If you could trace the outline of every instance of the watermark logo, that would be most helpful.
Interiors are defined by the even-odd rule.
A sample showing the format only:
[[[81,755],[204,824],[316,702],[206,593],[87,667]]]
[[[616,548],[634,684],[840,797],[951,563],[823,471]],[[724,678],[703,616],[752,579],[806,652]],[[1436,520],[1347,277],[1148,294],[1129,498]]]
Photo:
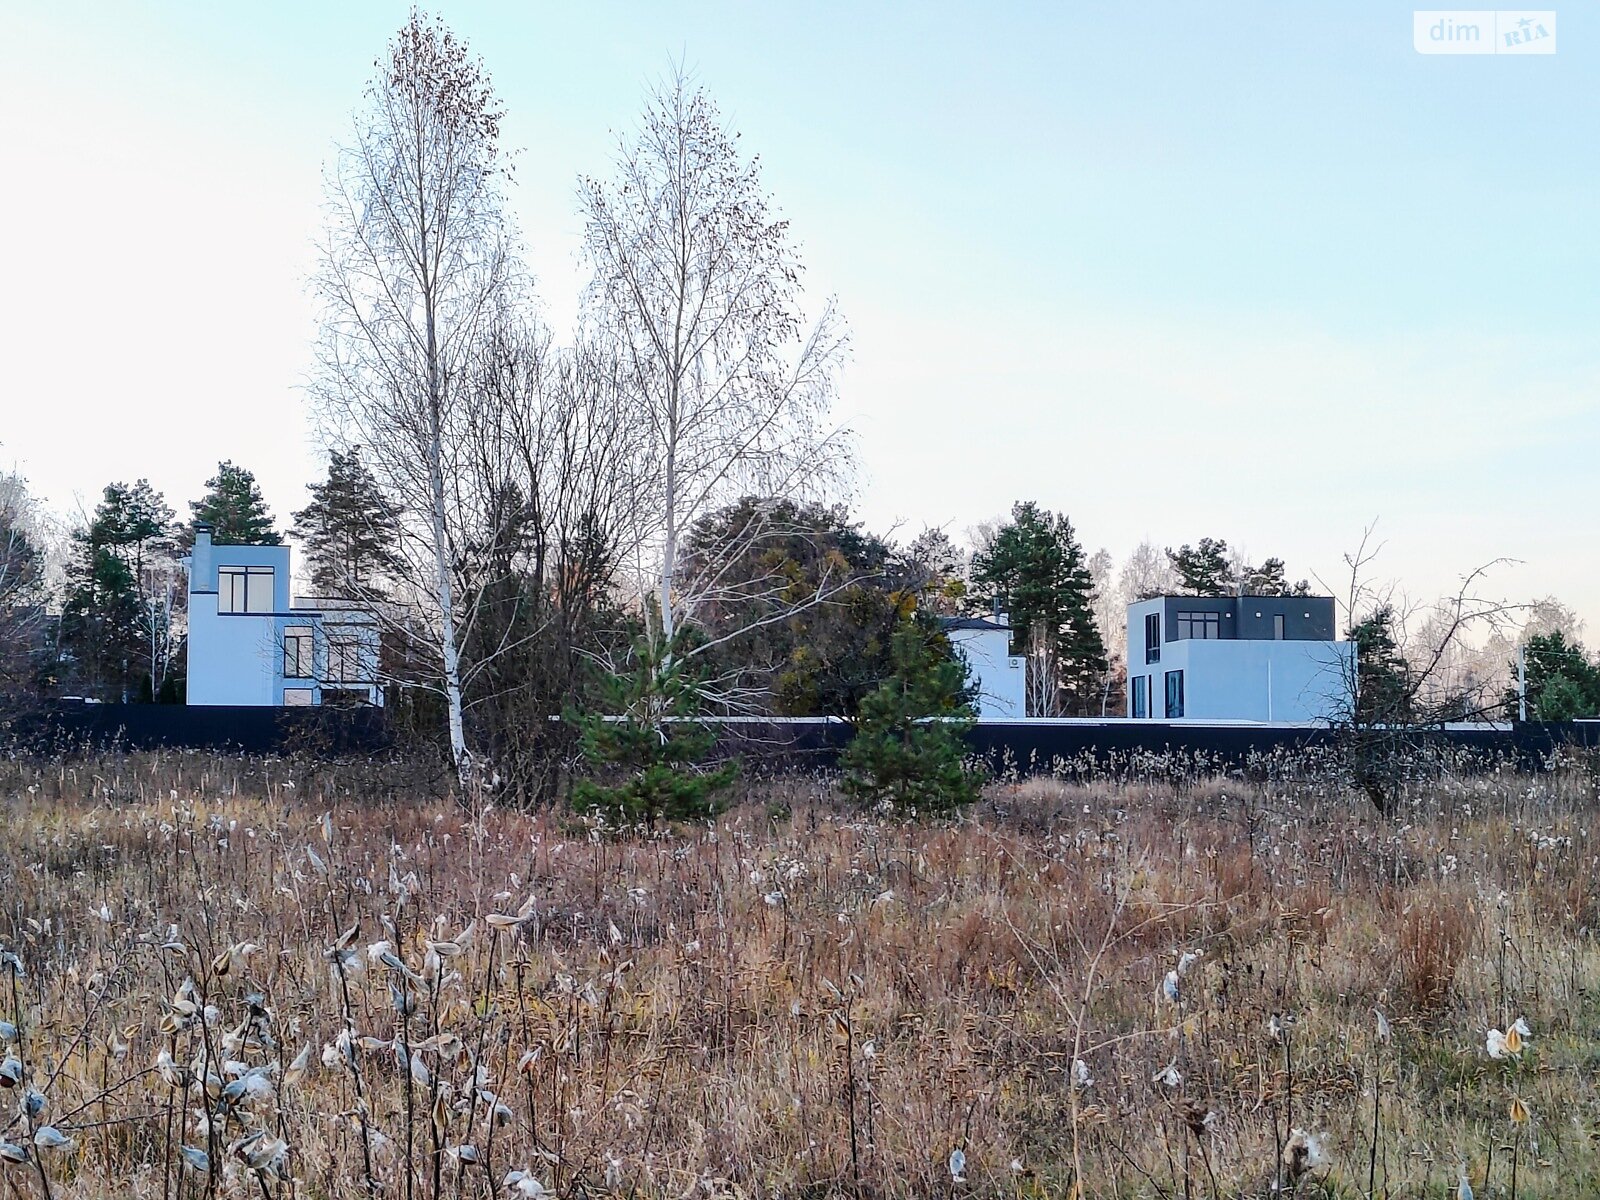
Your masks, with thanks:
[[[1416,10],[1413,15],[1413,36],[1416,52],[1424,54],[1554,54],[1556,50],[1556,12],[1552,10]]]

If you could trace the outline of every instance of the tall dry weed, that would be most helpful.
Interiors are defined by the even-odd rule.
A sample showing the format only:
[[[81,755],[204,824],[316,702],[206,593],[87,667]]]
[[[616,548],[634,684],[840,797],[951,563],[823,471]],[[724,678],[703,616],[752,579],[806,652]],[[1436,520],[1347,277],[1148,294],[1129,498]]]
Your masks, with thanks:
[[[1398,944],[1402,991],[1414,1015],[1431,1018],[1447,1005],[1456,980],[1477,937],[1480,920],[1471,899],[1458,893],[1424,892],[1411,898],[1400,911]]]

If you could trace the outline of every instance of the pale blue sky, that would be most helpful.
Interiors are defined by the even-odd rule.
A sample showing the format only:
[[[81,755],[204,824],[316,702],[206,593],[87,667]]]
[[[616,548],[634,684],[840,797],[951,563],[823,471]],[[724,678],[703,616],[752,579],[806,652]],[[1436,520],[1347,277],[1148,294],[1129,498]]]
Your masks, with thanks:
[[[1515,597],[1556,593],[1600,626],[1600,523],[1591,480],[1600,437],[1600,296],[1599,20],[1593,7],[1559,9],[1559,53],[1529,58],[1420,56],[1411,47],[1411,7],[1385,3],[845,4],[657,3],[441,4],[437,8],[485,59],[509,108],[508,143],[521,148],[515,206],[550,321],[566,326],[579,282],[573,178],[607,169],[616,131],[634,121],[644,84],[681,55],[765,162],[766,178],[804,246],[813,292],[836,294],[855,335],[839,412],[861,435],[860,513],[875,527],[964,529],[1026,497],[1069,512],[1090,549],[1218,536],[1329,579],[1374,516],[1390,542],[1380,568],[1421,596],[1449,587],[1454,573],[1501,554],[1526,560],[1499,583]],[[310,308],[303,286],[319,221],[319,173],[405,4],[13,3],[0,12],[0,112],[7,158],[0,207],[8,254],[0,313],[7,371],[0,393],[0,447],[62,509],[116,477],[150,476],[181,509],[222,456],[255,468],[283,522],[317,471],[296,389],[309,364]]]

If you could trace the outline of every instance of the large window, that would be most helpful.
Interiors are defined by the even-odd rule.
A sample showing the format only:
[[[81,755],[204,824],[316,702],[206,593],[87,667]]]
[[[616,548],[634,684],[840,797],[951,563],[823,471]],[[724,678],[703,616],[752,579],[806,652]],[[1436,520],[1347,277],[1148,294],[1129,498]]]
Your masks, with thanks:
[[[348,634],[330,634],[328,641],[328,668],[326,677],[329,682],[340,683],[370,682],[370,676],[362,669],[362,640]]]
[[[1220,614],[1213,612],[1180,612],[1176,613],[1177,638],[1181,640],[1196,639],[1220,639]]]
[[[1145,718],[1149,716],[1149,684],[1150,680],[1148,676],[1135,676],[1132,681],[1130,715],[1134,718]]]
[[[1146,615],[1144,619],[1145,637],[1145,664],[1160,662],[1160,613],[1152,613]]]
[[[272,567],[244,566],[223,566],[218,570],[218,613],[269,613],[273,611],[274,572]]]
[[[309,679],[314,677],[314,641],[313,630],[309,627],[288,627],[283,631],[284,659],[283,674],[286,679]]]
[[[1184,717],[1184,678],[1182,669],[1165,673],[1165,714],[1168,719],[1175,719]]]

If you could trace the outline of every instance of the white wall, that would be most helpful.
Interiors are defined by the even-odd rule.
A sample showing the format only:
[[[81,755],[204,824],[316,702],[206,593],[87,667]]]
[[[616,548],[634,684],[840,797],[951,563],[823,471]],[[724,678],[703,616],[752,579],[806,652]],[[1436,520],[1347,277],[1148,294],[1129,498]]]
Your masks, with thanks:
[[[1216,639],[1164,642],[1159,663],[1130,665],[1130,681],[1139,674],[1150,678],[1150,719],[1165,720],[1165,674],[1180,669],[1184,674],[1184,720],[1232,720],[1299,723],[1325,723],[1348,712],[1347,688],[1354,643],[1330,642]]]
[[[1187,641],[1189,668],[1186,672],[1185,718],[1190,719],[1232,719],[1282,722],[1329,722],[1349,711],[1345,698],[1353,642],[1332,642],[1238,640],[1233,641]]]
[[[976,683],[978,690],[978,716],[982,718],[1003,718],[1020,719],[1026,715],[1024,659],[1009,654],[1009,631],[1004,629],[952,629],[947,631],[948,640],[967,662],[969,680]]]
[[[274,614],[218,614],[218,567],[242,566],[273,568],[273,611],[280,614],[289,608],[290,551],[287,547],[213,545],[209,531],[198,531],[190,562],[186,702],[193,705],[281,705],[282,642],[278,632],[283,622]]]
[[[191,594],[189,620],[187,703],[193,705],[280,705],[282,696],[277,694],[282,648],[276,631],[279,619],[270,615],[216,614],[216,594]]]

